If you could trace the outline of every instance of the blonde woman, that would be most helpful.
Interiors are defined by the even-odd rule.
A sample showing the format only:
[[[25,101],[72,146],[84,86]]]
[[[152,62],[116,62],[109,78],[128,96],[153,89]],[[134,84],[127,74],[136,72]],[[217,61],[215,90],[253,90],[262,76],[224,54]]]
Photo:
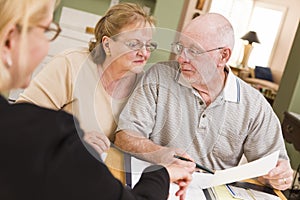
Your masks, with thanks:
[[[0,172],[0,199],[10,200],[15,199],[93,199],[145,199],[167,199],[168,195],[169,181],[180,183],[180,189],[176,195],[183,195],[191,177],[186,170],[173,165],[166,168],[156,166],[156,170],[146,169],[150,172],[143,174],[138,184],[132,191],[124,188],[120,182],[114,178],[105,166],[89,154],[82,143],[78,135],[82,133],[75,118],[62,111],[53,111],[30,104],[9,104],[4,97],[0,94],[0,155],[1,159]],[[0,0],[0,93],[15,88],[23,88],[28,85],[32,73],[47,53],[50,41],[54,40],[60,31],[60,27],[52,22],[52,16],[55,0]]]

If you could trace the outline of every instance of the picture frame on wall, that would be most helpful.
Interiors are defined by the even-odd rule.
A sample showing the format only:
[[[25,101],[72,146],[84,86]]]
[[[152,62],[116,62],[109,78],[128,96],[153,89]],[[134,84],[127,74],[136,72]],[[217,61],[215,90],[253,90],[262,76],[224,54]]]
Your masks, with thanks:
[[[206,0],[198,0],[196,5],[196,9],[201,10],[203,10],[204,5],[205,1]]]

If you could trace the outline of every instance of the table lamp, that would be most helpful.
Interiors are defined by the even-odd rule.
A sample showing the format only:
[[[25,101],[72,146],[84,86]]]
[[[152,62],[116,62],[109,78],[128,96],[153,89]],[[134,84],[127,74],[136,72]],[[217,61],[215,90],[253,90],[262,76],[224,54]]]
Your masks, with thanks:
[[[252,44],[253,42],[260,43],[260,42],[257,36],[256,32],[252,31],[250,31],[244,35],[241,39],[249,41],[248,42],[248,44],[245,44],[244,47],[244,55],[241,63],[242,67],[247,67],[248,65],[248,60],[250,55],[253,48]]]

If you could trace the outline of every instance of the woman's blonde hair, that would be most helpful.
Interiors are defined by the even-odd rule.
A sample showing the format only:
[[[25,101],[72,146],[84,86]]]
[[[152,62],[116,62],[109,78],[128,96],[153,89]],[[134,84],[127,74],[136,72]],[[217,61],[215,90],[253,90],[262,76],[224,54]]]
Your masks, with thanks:
[[[94,33],[95,37],[95,40],[90,42],[89,47],[89,51],[91,52],[93,60],[96,64],[101,64],[104,62],[106,55],[103,48],[101,44],[103,36],[111,37],[116,35],[120,33],[122,28],[132,24],[145,24],[149,23],[149,24],[154,27],[155,20],[145,12],[142,7],[136,4],[132,3],[121,3],[111,7],[98,22],[95,27]]]
[[[6,29],[11,26],[16,26],[23,27],[20,29],[21,33],[21,46],[20,55],[22,55],[22,51],[26,50],[26,41],[23,39],[26,35],[28,28],[32,26],[38,25],[38,23],[48,15],[48,11],[51,0],[0,0],[0,8],[1,6],[0,13],[0,41],[4,42],[4,36],[6,33]],[[0,91],[9,90],[11,83],[11,78],[7,68],[0,58]]]

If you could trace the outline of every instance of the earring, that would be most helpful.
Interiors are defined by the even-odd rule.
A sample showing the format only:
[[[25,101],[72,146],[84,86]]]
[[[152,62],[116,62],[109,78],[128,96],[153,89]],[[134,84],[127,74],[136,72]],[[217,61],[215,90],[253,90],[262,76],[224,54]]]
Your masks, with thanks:
[[[10,68],[12,65],[12,60],[10,56],[7,56],[6,59],[6,64],[7,68]]]
[[[105,50],[106,56],[111,56],[111,54],[110,50],[106,50],[106,52]]]

